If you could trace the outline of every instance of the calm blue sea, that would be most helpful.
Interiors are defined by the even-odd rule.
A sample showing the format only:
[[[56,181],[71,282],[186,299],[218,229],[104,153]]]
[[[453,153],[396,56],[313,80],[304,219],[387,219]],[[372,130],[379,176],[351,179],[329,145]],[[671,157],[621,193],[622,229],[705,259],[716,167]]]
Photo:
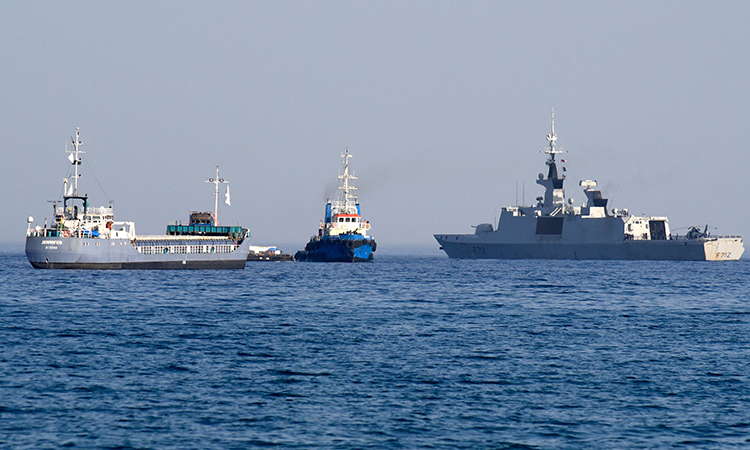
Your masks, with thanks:
[[[750,263],[547,261],[472,261],[433,256],[380,256],[367,264],[249,263],[245,271],[45,271],[32,269],[21,252],[0,253],[0,448],[204,449],[285,448],[514,448],[750,448]]]

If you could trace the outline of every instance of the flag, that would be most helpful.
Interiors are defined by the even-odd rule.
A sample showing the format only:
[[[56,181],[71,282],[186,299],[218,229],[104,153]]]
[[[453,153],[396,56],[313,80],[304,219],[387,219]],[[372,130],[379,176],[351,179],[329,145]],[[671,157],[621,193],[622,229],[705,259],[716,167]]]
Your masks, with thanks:
[[[73,195],[73,191],[74,187],[73,183],[70,183],[70,184],[66,193],[66,196],[71,196]]]
[[[229,186],[227,186],[225,194],[225,203],[229,206],[231,206],[230,195]]]

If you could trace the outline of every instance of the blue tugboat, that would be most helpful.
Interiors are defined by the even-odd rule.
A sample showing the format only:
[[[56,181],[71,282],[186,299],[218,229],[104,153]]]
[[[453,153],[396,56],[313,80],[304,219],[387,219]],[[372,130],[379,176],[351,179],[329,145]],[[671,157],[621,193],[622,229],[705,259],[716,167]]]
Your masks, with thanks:
[[[349,160],[352,156],[347,148],[342,156],[344,164],[343,174],[338,176],[342,184],[338,187],[339,193],[336,199],[327,201],[324,221],[320,224],[317,236],[313,236],[307,244],[304,250],[298,251],[295,256],[296,261],[334,262],[359,262],[372,260],[377,246],[375,241],[368,233],[370,226],[370,222],[361,218],[360,211],[360,206],[353,192],[357,188],[349,185],[349,180],[358,178],[349,173]]]

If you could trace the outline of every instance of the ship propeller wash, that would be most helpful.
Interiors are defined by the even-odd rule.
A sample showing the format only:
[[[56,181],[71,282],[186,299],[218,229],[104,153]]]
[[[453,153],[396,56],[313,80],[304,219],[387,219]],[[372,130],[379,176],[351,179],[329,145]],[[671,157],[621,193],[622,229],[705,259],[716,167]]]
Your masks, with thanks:
[[[544,151],[547,156],[547,175],[540,173],[536,183],[545,188],[544,197],[538,197],[534,206],[503,207],[496,227],[488,223],[477,225],[474,234],[439,234],[433,235],[450,258],[543,259],[673,260],[738,260],[744,252],[743,238],[739,235],[713,236],[707,231],[692,226],[685,235],[671,234],[667,216],[632,216],[627,209],[607,209],[607,200],[597,188],[596,180],[584,180],[579,182],[587,200],[581,207],[574,206],[572,197],[566,201],[563,185],[565,179],[564,170],[558,170],[558,164],[566,161],[555,157],[563,151],[556,147],[557,136],[555,132],[553,110],[551,132],[547,135],[548,147]]]
[[[81,163],[80,136],[78,128],[68,159],[74,167],[72,179],[65,178],[63,200],[53,202],[53,219],[51,225],[33,226],[33,218],[29,216],[25,250],[26,256],[33,267],[43,269],[244,269],[250,243],[250,235],[248,229],[238,226],[220,226],[217,219],[218,207],[218,185],[229,183],[219,177],[218,166],[216,172],[216,179],[208,179],[217,187],[214,212],[191,212],[188,225],[172,224],[167,226],[167,234],[154,236],[136,235],[134,222],[115,221],[112,206],[90,207],[87,194],[79,195],[79,167]],[[227,204],[229,204],[229,192],[227,187]]]
[[[343,174],[338,176],[342,184],[338,187],[339,195],[333,200],[328,200],[326,205],[325,218],[319,225],[318,235],[311,237],[304,250],[298,251],[295,255],[296,261],[337,262],[356,262],[373,260],[373,253],[377,247],[375,240],[367,234],[370,229],[370,223],[362,218],[360,214],[360,205],[353,192],[357,189],[348,182],[358,178],[349,172],[349,160],[352,156],[348,148],[342,156],[344,164]]]

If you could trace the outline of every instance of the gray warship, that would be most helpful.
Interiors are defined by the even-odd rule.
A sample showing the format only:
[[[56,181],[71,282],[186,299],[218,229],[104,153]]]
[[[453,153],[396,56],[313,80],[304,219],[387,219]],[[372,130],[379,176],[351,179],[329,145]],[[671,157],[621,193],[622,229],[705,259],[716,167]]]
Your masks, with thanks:
[[[558,171],[558,165],[566,161],[555,156],[564,152],[556,147],[557,136],[555,132],[553,110],[551,133],[547,135],[548,146],[544,151],[547,156],[547,175],[540,173],[536,183],[545,188],[544,197],[538,196],[536,205],[503,207],[497,224],[484,223],[476,226],[473,234],[439,234],[433,235],[449,258],[530,259],[656,260],[704,260],[717,261],[738,260],[744,252],[743,238],[739,235],[712,236],[707,228],[692,227],[683,235],[671,233],[667,217],[630,215],[628,209],[607,209],[608,199],[604,198],[595,180],[583,180],[579,182],[586,197],[586,203],[575,207],[572,198],[566,201],[563,185],[565,180],[564,167]]]
[[[166,235],[136,235],[134,222],[115,221],[112,206],[90,207],[87,194],[78,195],[79,168],[82,154],[79,130],[77,128],[72,151],[66,151],[70,162],[74,167],[73,176],[64,179],[63,202],[53,201],[53,220],[50,226],[44,220],[44,226],[33,226],[33,217],[29,217],[25,247],[26,256],[33,267],[40,269],[244,269],[250,243],[250,233],[246,228],[235,226],[220,226],[217,219],[219,184],[227,184],[227,205],[229,201],[228,181],[220,178],[217,165],[216,178],[211,178],[206,182],[215,184],[215,207],[213,212],[191,212],[188,224],[184,225],[175,223],[168,225]]]

